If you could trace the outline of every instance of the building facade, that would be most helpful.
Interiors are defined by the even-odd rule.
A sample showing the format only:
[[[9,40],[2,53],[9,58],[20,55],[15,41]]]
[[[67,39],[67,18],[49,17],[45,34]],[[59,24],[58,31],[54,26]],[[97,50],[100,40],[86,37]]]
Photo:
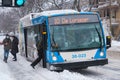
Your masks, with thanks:
[[[103,21],[104,18],[107,22],[108,27],[109,26],[112,31],[112,34],[116,40],[120,34],[120,0],[90,0],[90,4],[91,4],[95,5],[93,7],[98,9],[95,11],[99,12],[100,15]]]

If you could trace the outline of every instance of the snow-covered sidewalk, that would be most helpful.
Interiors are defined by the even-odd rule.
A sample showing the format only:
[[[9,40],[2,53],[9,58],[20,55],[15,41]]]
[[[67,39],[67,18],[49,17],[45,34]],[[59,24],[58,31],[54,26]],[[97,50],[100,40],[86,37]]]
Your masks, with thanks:
[[[10,71],[9,66],[5,63],[3,61],[0,55],[0,80],[15,80],[13,76]]]
[[[64,70],[64,71],[60,73],[52,71],[50,71],[46,69],[39,67],[41,66],[36,66],[36,69],[33,69],[30,65],[31,62],[29,62],[23,57],[19,54],[18,55],[18,61],[16,62],[12,61],[12,55],[10,54],[9,56],[8,63],[4,63],[3,60],[3,49],[2,51],[3,47],[1,45],[0,47],[0,52],[1,50],[0,59],[0,80],[94,80],[94,79],[87,77],[81,74],[77,73],[74,72],[74,73],[67,71],[69,70]]]
[[[3,45],[0,45],[0,53],[1,51],[0,58],[0,80],[96,80],[89,77],[87,77],[79,73],[75,73],[74,71],[74,73],[67,70],[64,70],[64,71],[60,73],[52,71],[50,71],[44,68],[40,67],[40,65],[38,65],[37,64],[36,69],[34,69],[30,66],[31,62],[28,62],[24,57],[20,55],[20,53],[17,54],[18,60],[16,61],[12,61],[12,57],[14,57],[10,54],[12,53],[9,53],[8,63],[4,63],[3,60]],[[3,41],[1,40],[5,37],[0,37],[0,41]]]

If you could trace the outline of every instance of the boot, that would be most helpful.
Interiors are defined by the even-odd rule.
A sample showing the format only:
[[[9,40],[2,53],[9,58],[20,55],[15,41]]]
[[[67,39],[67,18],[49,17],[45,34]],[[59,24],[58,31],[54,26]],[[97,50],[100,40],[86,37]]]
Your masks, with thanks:
[[[7,63],[7,57],[5,57],[3,61],[6,63]]]
[[[17,59],[13,59],[13,61],[17,61]]]
[[[30,66],[34,69],[36,69],[34,68],[36,67],[31,64]]]

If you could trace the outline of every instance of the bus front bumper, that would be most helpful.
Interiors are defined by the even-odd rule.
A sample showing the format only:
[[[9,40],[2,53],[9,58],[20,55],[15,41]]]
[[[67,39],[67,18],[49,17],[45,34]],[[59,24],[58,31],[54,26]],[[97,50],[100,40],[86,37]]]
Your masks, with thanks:
[[[91,66],[95,66],[108,64],[108,59],[101,59],[97,60],[85,61],[78,62],[66,63],[55,63],[50,65],[53,66],[56,70],[59,69],[80,69],[85,68]]]

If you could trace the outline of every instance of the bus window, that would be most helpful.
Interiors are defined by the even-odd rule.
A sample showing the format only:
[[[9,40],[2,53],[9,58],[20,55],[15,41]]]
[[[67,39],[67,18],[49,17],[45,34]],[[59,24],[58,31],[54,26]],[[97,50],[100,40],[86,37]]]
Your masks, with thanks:
[[[36,42],[41,39],[40,28],[39,30],[39,25],[37,26],[28,28],[27,31],[27,49],[28,57],[35,58],[33,57],[37,57],[36,54],[37,54],[36,47]]]
[[[102,31],[100,27],[99,23],[94,23],[96,24],[87,23],[89,24],[81,24],[65,25],[61,25],[57,26],[57,25],[50,26],[50,31],[52,35],[51,38],[51,42],[53,42],[53,39],[55,43],[59,45],[58,46],[57,50],[71,50],[78,49],[78,50],[81,49],[89,49],[102,47],[100,46],[104,44],[103,43]],[[57,49],[51,48],[54,50],[55,50]]]

